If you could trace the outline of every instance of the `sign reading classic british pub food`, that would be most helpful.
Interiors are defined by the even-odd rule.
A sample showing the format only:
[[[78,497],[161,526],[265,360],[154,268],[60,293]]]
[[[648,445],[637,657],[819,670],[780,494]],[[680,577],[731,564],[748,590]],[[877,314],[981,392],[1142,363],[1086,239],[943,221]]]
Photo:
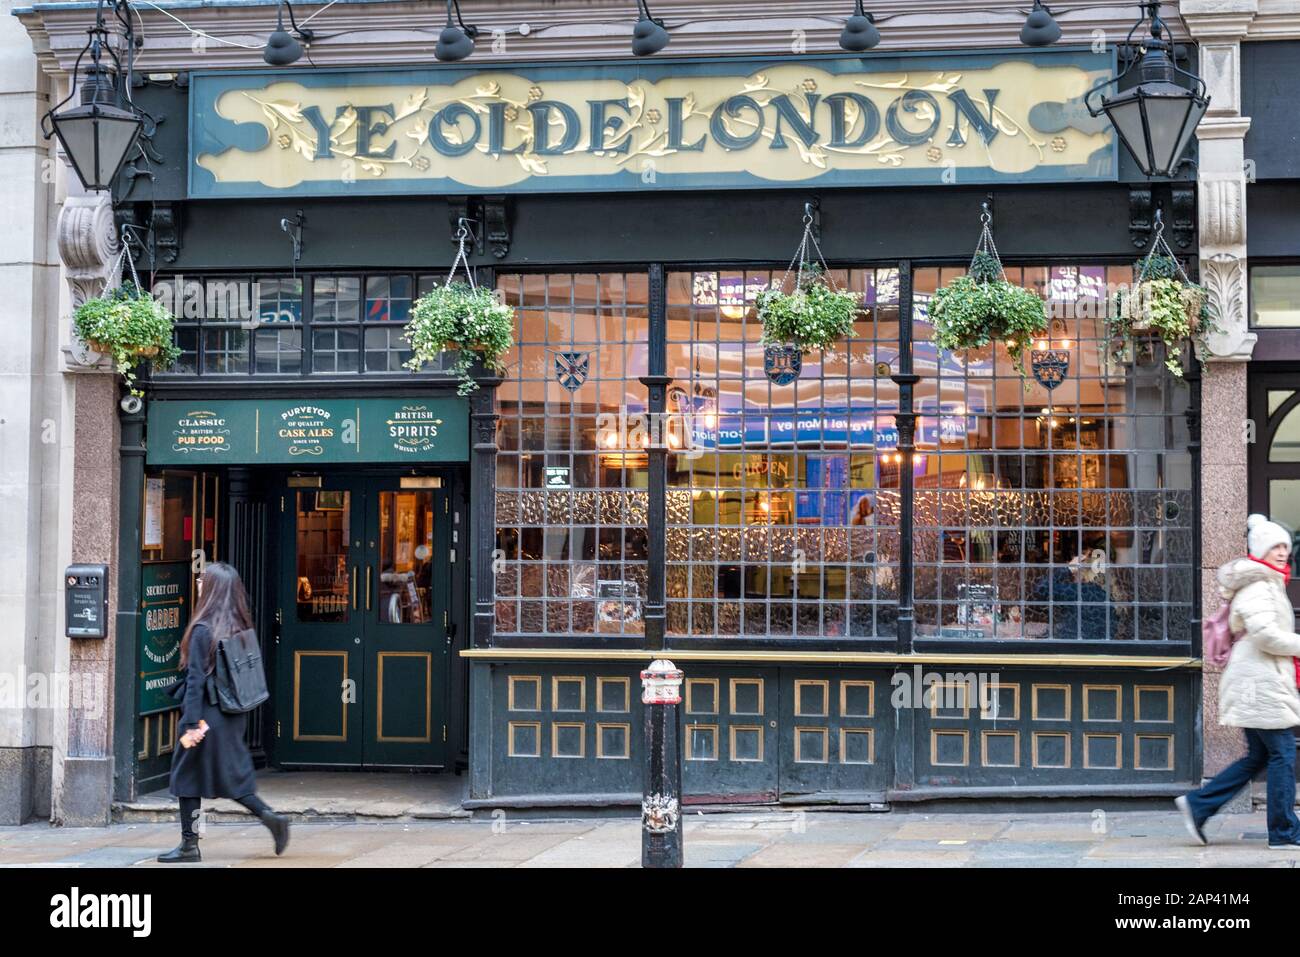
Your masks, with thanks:
[[[187,465],[196,467],[258,463],[309,463],[463,461],[468,459],[468,415],[464,400],[444,398],[363,398],[350,400],[169,400],[151,402],[148,413],[147,462],[152,465]]]
[[[669,60],[512,66],[443,66],[409,70],[194,74],[191,85],[189,192],[192,197],[258,197],[282,194],[313,195],[734,188],[792,185],[855,186],[1117,179],[1117,145],[1107,119],[1090,117],[1081,99],[1094,84],[1113,74],[1114,52],[1060,50],[852,58]]]

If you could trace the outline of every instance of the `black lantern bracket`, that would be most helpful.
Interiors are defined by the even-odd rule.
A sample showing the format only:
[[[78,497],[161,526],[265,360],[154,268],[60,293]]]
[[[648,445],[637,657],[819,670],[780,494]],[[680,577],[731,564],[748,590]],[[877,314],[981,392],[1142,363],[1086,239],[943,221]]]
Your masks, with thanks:
[[[282,218],[279,224],[282,231],[289,235],[292,243],[292,261],[295,271],[296,279],[296,267],[302,258],[303,248],[303,233],[305,226],[305,215],[300,208],[293,219]]]
[[[1116,134],[1146,177],[1174,177],[1184,164],[1193,162],[1185,158],[1186,149],[1210,101],[1205,82],[1198,75],[1178,66],[1178,51],[1172,35],[1160,16],[1159,0],[1145,0],[1140,5],[1143,15],[1132,28],[1121,47],[1136,52],[1122,73],[1093,86],[1084,96],[1084,103],[1091,117],[1107,116]],[[1149,22],[1149,35],[1134,43],[1134,35]],[[1125,82],[1135,73],[1138,83],[1125,86]]]
[[[98,0],[94,25],[87,30],[89,40],[77,57],[71,74],[68,95],[41,118],[41,129],[46,139],[56,135],[82,186],[91,191],[108,191],[129,156],[139,146],[142,136],[152,136],[158,124],[131,100],[134,70],[134,57],[142,39],[134,34],[128,0]],[[111,33],[106,20],[106,8],[111,11],[121,31]],[[114,47],[117,36],[123,41],[125,62]],[[69,106],[75,97],[79,98],[77,105]]]

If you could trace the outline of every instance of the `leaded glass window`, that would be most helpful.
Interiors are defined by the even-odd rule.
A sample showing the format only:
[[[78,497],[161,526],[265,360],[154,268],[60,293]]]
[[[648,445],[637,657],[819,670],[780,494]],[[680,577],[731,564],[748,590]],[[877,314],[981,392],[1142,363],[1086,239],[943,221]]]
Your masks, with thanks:
[[[898,270],[886,269],[833,270],[830,280],[863,294],[864,306],[851,336],[835,353],[805,355],[799,379],[778,385],[767,376],[754,296],[782,274],[761,270],[674,272],[668,276],[668,338],[669,410],[689,419],[690,447],[669,454],[666,553],[667,630],[671,635],[725,635],[859,637],[896,634],[899,480],[896,427],[897,387],[889,377],[898,357]]]
[[[628,421],[646,412],[646,388],[639,380],[647,371],[649,305],[646,273],[603,273],[500,276],[497,283],[505,301],[518,308],[517,346],[506,359],[510,371],[497,396],[501,418],[496,478],[497,570],[495,578],[497,632],[507,634],[641,634],[644,630],[644,604],[647,592],[647,452],[629,439]]]
[[[1018,375],[1002,342],[964,355],[935,351],[926,305],[935,290],[961,273],[962,269],[917,269],[914,276],[914,366],[918,375],[913,549],[917,638],[1008,638],[1190,640],[1193,583],[1191,467],[1185,416],[1189,393],[1186,384],[1168,374],[1153,341],[1139,341],[1133,361],[1113,361],[1103,340],[1104,314],[1111,291],[1133,279],[1130,267],[1070,266],[1007,268],[1008,278],[1038,292],[1048,302],[1049,330],[1025,358],[1028,377]]]
[[[415,299],[441,280],[441,276],[380,273],[331,273],[300,276],[270,275],[177,276],[161,278],[155,289],[177,316],[176,341],[183,353],[179,361],[166,375],[201,376],[400,373],[411,354],[402,334]],[[443,371],[450,360],[444,358],[428,370]]]

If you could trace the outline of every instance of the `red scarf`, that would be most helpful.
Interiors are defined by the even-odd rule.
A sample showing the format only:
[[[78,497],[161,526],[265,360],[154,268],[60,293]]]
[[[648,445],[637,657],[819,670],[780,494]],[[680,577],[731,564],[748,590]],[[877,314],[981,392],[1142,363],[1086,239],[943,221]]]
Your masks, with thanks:
[[[1259,563],[1283,576],[1284,586],[1289,583],[1290,575],[1290,565],[1280,567],[1261,559],[1248,555],[1247,557],[1252,561]],[[1293,658],[1297,687],[1300,688],[1300,658]]]
[[[1247,555],[1248,559],[1264,566],[1282,575],[1284,580],[1284,585],[1289,583],[1291,572],[1290,565],[1281,566],[1277,566],[1265,560],[1256,558],[1251,555]]]

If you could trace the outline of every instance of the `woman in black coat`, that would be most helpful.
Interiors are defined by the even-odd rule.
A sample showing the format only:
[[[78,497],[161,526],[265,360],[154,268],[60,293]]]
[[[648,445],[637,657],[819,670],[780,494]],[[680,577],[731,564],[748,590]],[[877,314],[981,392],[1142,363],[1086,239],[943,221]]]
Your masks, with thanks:
[[[276,814],[256,795],[253,763],[245,742],[246,713],[227,714],[208,699],[207,686],[214,669],[217,639],[255,641],[245,591],[236,570],[227,563],[208,563],[198,581],[199,600],[181,644],[179,657],[186,676],[173,692],[183,703],[179,744],[173,755],[169,791],[180,800],[182,844],[157,858],[161,863],[201,861],[194,824],[198,818],[202,798],[233,798],[258,817],[273,834],[276,855],[281,854],[290,839],[288,818]]]

